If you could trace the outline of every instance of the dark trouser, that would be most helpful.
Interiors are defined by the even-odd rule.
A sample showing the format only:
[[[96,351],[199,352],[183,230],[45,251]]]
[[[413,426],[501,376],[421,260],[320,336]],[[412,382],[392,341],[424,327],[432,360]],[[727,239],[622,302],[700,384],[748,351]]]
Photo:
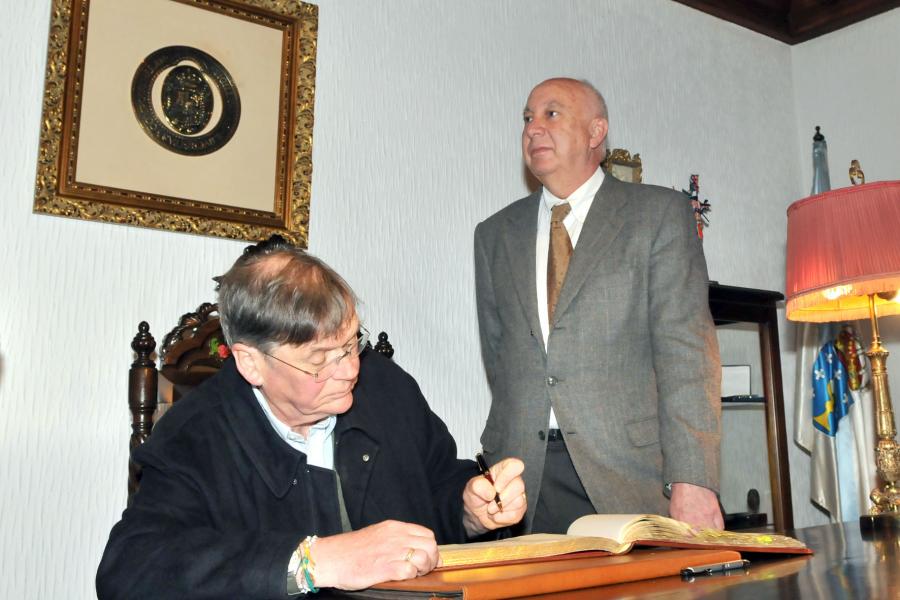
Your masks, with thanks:
[[[572,462],[561,434],[558,430],[550,430],[540,490],[532,526],[532,533],[565,533],[572,522],[579,517],[596,512],[587,495]]]

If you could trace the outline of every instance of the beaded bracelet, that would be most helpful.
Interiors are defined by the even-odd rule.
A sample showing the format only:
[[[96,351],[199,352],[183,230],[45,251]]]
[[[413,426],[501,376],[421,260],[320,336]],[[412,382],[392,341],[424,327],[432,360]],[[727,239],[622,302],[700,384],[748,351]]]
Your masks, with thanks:
[[[300,567],[303,575],[308,592],[315,593],[319,591],[314,585],[313,574],[315,567],[315,563],[311,557],[311,548],[313,543],[317,540],[317,536],[313,535],[304,539],[300,546],[302,553],[301,563]]]
[[[315,563],[311,556],[311,546],[318,538],[314,535],[305,538],[298,546],[293,553],[290,562],[288,572],[288,594],[300,594],[315,593],[319,591],[315,586],[314,581],[314,575]]]

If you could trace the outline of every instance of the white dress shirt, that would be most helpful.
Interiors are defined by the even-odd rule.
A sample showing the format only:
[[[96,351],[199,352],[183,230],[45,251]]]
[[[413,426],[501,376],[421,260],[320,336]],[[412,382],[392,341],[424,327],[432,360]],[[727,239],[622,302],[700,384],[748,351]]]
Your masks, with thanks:
[[[566,199],[557,198],[545,186],[543,189],[538,214],[536,246],[536,287],[539,318],[545,349],[548,353],[549,323],[547,293],[547,275],[550,234],[551,211],[554,206],[568,201],[572,208],[563,222],[569,235],[574,250],[585,220],[594,198],[602,184],[605,176],[603,171],[599,166],[594,174],[578,188]],[[550,429],[558,429],[558,424],[551,406],[549,425]]]
[[[279,420],[272,411],[267,401],[259,389],[254,387],[253,392],[273,428],[279,436],[293,448],[307,455],[307,464],[333,470],[334,459],[333,432],[336,422],[336,416],[333,415],[316,423],[310,427],[307,437],[292,431],[290,427]]]

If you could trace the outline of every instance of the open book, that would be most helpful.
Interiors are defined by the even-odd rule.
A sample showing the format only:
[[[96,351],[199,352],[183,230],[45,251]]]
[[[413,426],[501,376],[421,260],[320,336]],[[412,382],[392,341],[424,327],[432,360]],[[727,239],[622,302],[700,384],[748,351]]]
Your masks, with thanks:
[[[673,519],[657,515],[613,514],[595,514],[579,518],[570,527],[567,535],[555,534],[532,534],[495,541],[438,546],[445,569],[492,563],[506,563],[590,551],[618,554],[628,553],[634,545],[685,548],[716,548],[750,552],[801,554],[812,554],[811,550],[798,540],[778,534],[723,531],[704,529],[697,531],[687,524]]]

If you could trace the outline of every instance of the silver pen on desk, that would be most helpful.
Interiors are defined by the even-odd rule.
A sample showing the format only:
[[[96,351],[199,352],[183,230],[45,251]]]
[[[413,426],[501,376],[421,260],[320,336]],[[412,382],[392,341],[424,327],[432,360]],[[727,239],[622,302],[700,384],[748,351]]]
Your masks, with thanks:
[[[685,577],[692,577],[700,575],[711,575],[717,573],[722,573],[727,571],[746,568],[749,564],[748,560],[743,559],[739,560],[687,567],[681,570],[681,575]]]

